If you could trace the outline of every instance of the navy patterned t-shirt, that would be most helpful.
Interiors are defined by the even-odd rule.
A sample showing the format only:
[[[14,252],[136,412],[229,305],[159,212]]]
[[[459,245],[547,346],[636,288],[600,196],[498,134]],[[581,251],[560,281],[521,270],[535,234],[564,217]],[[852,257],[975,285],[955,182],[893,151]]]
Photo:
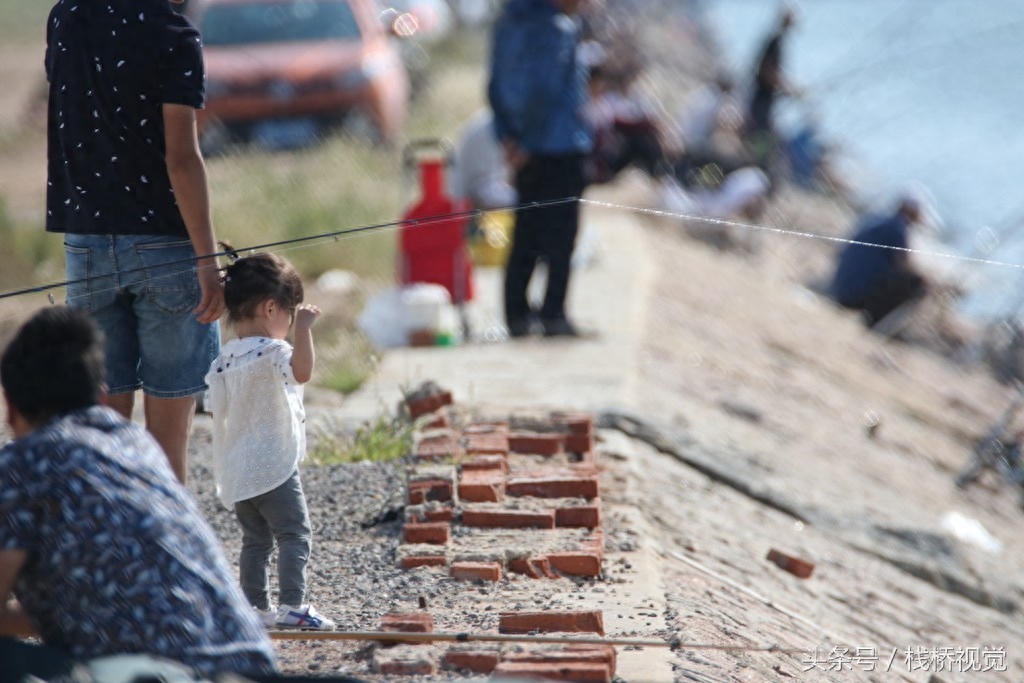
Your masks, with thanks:
[[[46,230],[54,232],[88,234],[188,236],[172,190],[166,167],[162,105],[166,103],[202,108],[204,101],[204,70],[199,32],[188,20],[173,10],[167,0],[58,0],[48,17],[45,65],[49,86],[48,119],[48,170]]]
[[[81,660],[118,654],[146,653],[178,661],[207,676],[223,672],[249,674],[274,673],[275,659],[267,634],[238,587],[219,542],[186,489],[177,482],[158,444],[139,426],[126,421],[108,408],[94,407],[59,417],[0,450],[0,550],[23,550],[28,554],[15,585],[15,593],[45,642]]]

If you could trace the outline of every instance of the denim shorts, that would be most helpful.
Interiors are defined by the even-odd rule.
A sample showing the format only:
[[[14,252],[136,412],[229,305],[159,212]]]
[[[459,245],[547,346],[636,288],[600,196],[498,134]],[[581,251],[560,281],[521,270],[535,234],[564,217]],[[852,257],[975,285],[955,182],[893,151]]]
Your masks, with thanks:
[[[176,398],[194,395],[205,389],[204,377],[220,349],[220,324],[200,324],[193,312],[202,298],[193,261],[195,253],[189,240],[178,237],[151,235],[88,235],[66,234],[65,239],[67,290],[67,306],[90,312],[106,335],[106,370],[107,392],[113,395],[141,389],[148,395],[157,398]]]

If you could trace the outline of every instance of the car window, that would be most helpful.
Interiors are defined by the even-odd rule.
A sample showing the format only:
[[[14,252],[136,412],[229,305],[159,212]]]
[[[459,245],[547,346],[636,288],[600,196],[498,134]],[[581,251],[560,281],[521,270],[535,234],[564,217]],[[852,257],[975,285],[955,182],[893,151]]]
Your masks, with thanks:
[[[200,29],[205,47],[288,41],[301,41],[358,39],[360,35],[359,25],[348,2],[333,0],[283,0],[276,2],[233,3],[211,6],[200,20]]]

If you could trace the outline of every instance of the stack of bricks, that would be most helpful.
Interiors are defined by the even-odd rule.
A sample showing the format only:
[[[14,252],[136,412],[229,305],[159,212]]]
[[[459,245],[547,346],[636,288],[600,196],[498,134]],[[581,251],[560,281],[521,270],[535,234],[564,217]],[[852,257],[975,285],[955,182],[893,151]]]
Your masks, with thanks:
[[[564,577],[601,577],[604,552],[600,491],[592,414],[575,412],[554,413],[529,422],[529,430],[506,420],[470,422],[458,427],[450,414],[451,396],[445,391],[406,406],[420,426],[407,475],[407,502],[402,544],[397,551],[398,564],[406,571],[424,567],[448,577],[473,583],[505,581],[510,573],[541,581],[558,580]],[[437,666],[460,672],[567,681],[609,682],[615,672],[615,651],[611,646],[573,644],[526,649],[464,643],[450,647],[437,659]],[[602,611],[503,611],[499,616],[499,634],[568,633],[604,634]],[[405,651],[390,647],[391,655],[382,655],[377,670],[386,673],[425,673],[424,645],[405,645]],[[434,623],[427,612],[410,615],[386,615],[382,628],[389,630],[420,630]]]
[[[448,567],[453,577],[498,580],[506,570],[540,579],[567,576],[599,577],[604,545],[601,518],[599,472],[596,464],[592,415],[581,413],[554,413],[544,425],[545,431],[511,431],[508,422],[476,422],[459,429],[450,426],[420,431],[414,449],[415,463],[407,471],[407,502],[404,541],[408,546],[399,549],[400,564],[405,570],[426,565]],[[528,540],[531,547],[546,547],[545,551],[518,555],[513,547],[505,548],[504,557],[488,563],[460,561],[460,549],[452,544],[453,524],[476,529],[521,529],[515,540],[521,546],[529,530],[578,530],[569,541],[545,543],[542,535]]]

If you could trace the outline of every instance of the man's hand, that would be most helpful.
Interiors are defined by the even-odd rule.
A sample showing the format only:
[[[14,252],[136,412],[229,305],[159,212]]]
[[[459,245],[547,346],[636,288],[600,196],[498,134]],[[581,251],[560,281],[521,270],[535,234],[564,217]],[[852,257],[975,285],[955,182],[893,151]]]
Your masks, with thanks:
[[[197,270],[197,276],[201,292],[201,300],[194,312],[199,322],[205,324],[209,324],[218,320],[223,314],[225,310],[224,286],[220,279],[220,274],[215,265],[200,261]]]
[[[516,141],[509,139],[502,140],[502,145],[507,163],[513,171],[519,171],[526,165],[529,160],[529,154],[520,147]]]

